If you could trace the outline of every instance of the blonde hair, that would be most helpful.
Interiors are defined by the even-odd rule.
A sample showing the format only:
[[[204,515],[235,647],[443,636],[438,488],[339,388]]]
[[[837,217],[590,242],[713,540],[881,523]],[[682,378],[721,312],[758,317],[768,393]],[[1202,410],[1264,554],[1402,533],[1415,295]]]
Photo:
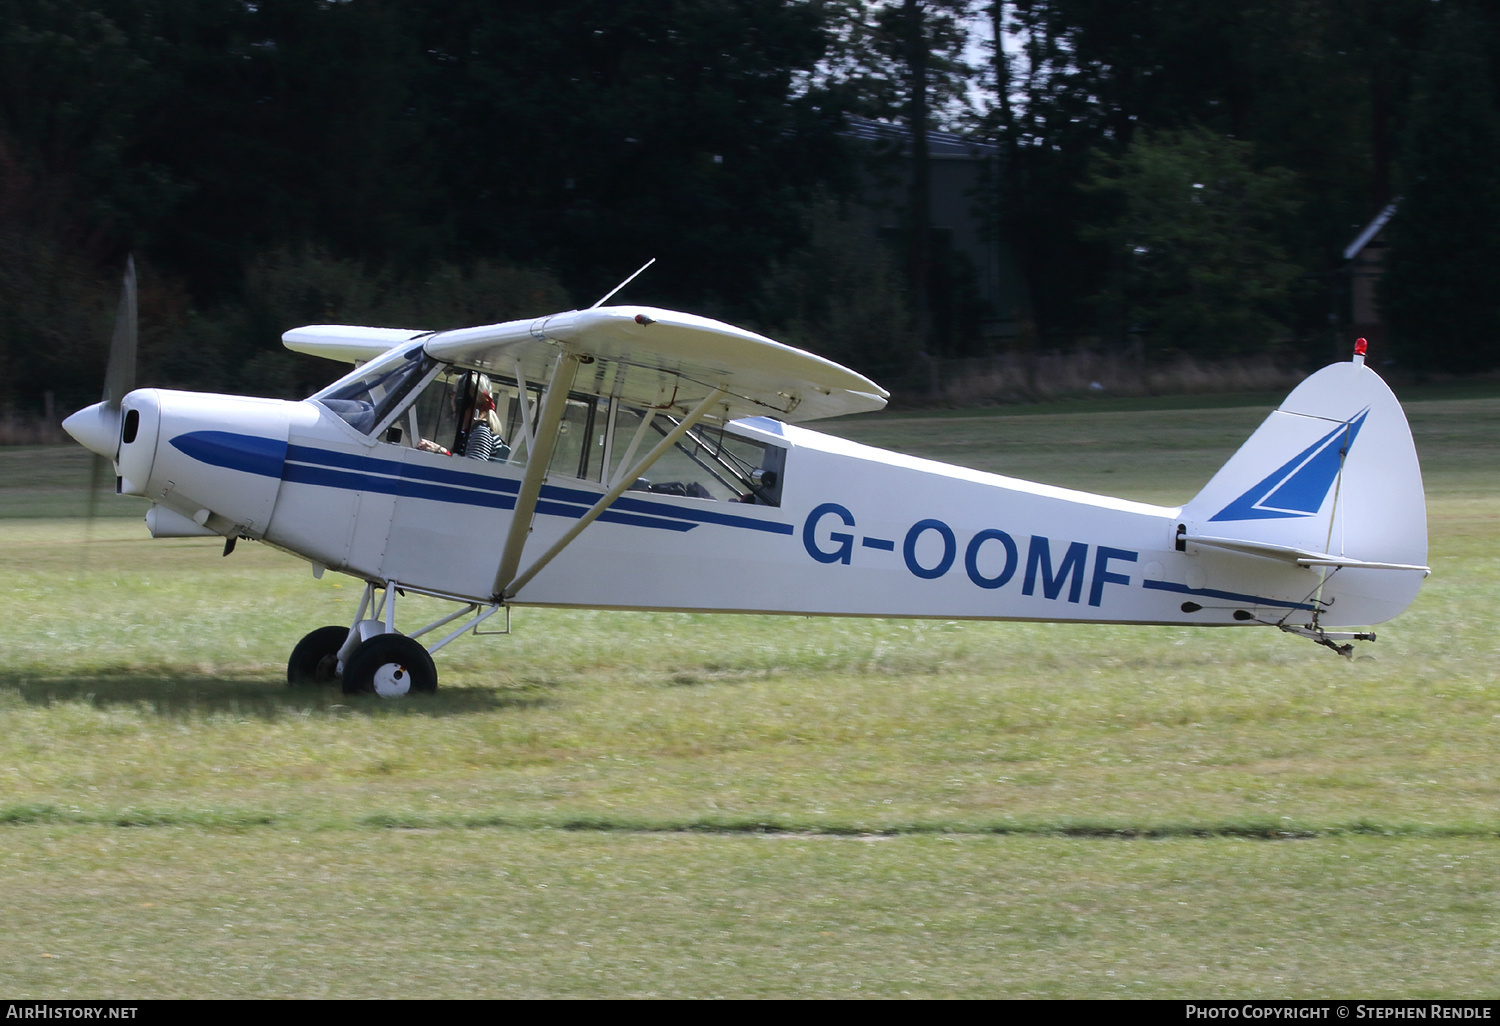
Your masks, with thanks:
[[[498,410],[498,405],[493,394],[491,381],[485,373],[477,374],[473,420],[476,424],[484,419],[497,442],[503,440],[503,426]],[[489,407],[486,411],[481,409],[481,394],[489,400]]]

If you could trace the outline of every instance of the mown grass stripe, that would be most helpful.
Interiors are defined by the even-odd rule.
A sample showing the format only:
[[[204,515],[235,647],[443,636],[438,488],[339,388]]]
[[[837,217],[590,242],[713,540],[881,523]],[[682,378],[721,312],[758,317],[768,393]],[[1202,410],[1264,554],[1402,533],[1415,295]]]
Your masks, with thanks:
[[[309,822],[306,818],[261,810],[144,809],[84,810],[47,804],[0,806],[0,825],[22,826],[59,824],[141,828],[190,826],[214,829],[265,827],[372,830],[460,830],[505,829],[613,833],[775,834],[859,837],[937,835],[967,836],[996,835],[1068,837],[1086,839],[1232,838],[1274,840],[1362,835],[1398,838],[1500,838],[1500,825],[1476,823],[1431,824],[1387,823],[1367,820],[1322,824],[1246,821],[1242,822],[1137,824],[1102,821],[958,822],[835,822],[769,817],[709,817],[678,819],[585,814],[442,816],[383,811],[352,818]]]

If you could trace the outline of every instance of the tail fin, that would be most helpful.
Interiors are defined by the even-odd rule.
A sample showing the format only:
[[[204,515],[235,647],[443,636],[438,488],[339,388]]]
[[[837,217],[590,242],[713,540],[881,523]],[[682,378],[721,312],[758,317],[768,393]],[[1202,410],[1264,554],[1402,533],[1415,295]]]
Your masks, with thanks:
[[[1324,368],[1300,384],[1180,514],[1179,548],[1195,546],[1320,568],[1324,584],[1318,596],[1323,625],[1377,624],[1393,617],[1409,606],[1428,571],[1425,501],[1415,446],[1401,405],[1379,376],[1359,358]]]

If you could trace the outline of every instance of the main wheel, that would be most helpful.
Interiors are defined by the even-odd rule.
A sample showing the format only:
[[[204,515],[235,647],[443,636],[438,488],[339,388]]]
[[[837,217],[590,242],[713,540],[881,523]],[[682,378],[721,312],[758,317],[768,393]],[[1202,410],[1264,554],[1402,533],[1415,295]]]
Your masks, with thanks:
[[[437,677],[432,658],[418,642],[399,634],[381,634],[370,638],[359,645],[346,662],[342,684],[344,694],[375,693],[383,697],[397,697],[412,693],[431,693],[437,689]]]
[[[288,684],[293,687],[308,685],[328,685],[339,679],[338,666],[338,652],[348,637],[350,628],[336,625],[323,627],[313,631],[300,640],[291,653],[287,669]]]

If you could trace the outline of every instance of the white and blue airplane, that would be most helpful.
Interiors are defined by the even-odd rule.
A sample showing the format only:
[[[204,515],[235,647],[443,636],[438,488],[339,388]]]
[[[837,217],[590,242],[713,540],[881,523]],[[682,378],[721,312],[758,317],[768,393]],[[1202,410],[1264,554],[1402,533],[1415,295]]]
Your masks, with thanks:
[[[314,324],[284,333],[287,348],[356,364],[351,372],[303,402],[129,387],[134,341],[112,355],[105,400],[70,416],[63,426],[84,446],[114,461],[119,493],[150,499],[146,520],[153,537],[211,536],[260,541],[366,583],[351,623],[314,629],[292,650],[287,679],[391,696],[437,688],[432,653],[514,606],[1186,625],[1264,625],[1311,638],[1346,655],[1371,633],[1328,630],[1382,623],[1408,607],[1428,572],[1425,504],[1418,460],[1403,409],[1362,353],[1306,378],[1195,497],[1174,509],[1016,480],[852,443],[798,426],[807,420],[882,409],[888,393],[853,370],[731,325],[666,309],[596,307],[448,332]],[[415,629],[397,629],[396,597],[409,592],[455,601],[455,613]],[[430,645],[417,640],[460,621]]]

